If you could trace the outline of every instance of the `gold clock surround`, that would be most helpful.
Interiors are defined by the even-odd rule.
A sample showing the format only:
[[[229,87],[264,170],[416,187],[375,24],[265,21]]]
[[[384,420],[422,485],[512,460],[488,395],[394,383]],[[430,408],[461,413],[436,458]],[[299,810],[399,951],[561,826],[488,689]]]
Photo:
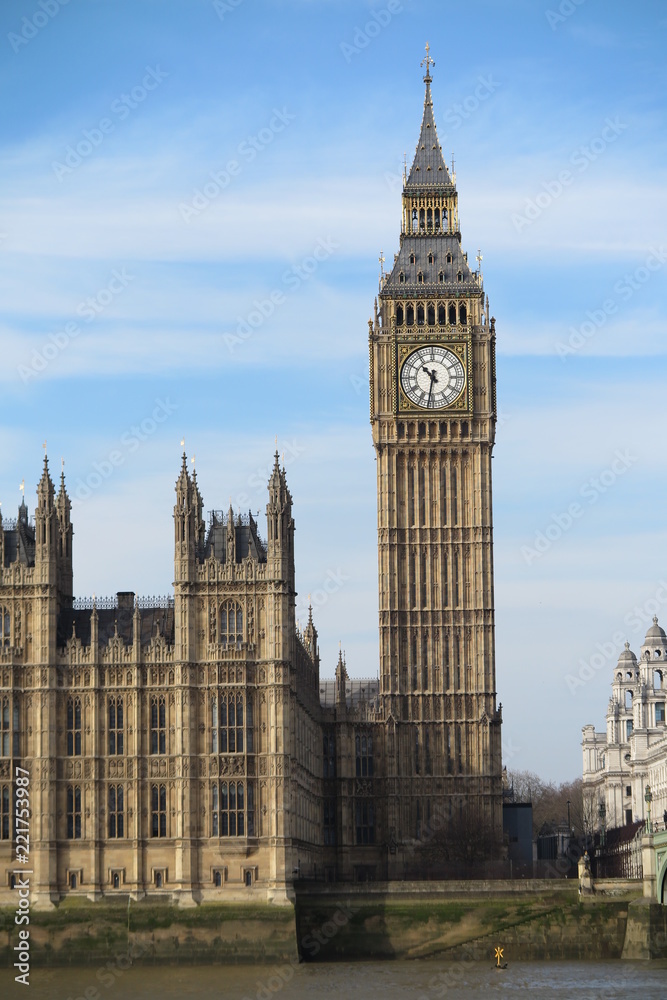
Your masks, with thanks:
[[[412,413],[421,415],[430,414],[442,414],[451,415],[472,414],[473,398],[472,375],[472,355],[470,337],[451,338],[434,336],[408,340],[396,340],[396,359],[393,382],[394,390],[394,411],[396,415]],[[450,404],[437,409],[427,409],[410,400],[401,386],[400,377],[403,365],[407,358],[418,349],[430,346],[438,346],[453,353],[462,363],[465,374],[465,383],[458,397]]]

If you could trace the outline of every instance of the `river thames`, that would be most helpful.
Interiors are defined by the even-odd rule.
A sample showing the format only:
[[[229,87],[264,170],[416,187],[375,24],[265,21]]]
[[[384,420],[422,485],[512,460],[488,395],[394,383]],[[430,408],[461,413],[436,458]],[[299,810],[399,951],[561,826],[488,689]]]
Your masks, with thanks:
[[[667,995],[667,962],[510,962],[507,969],[498,972],[490,963],[420,961],[410,961],[263,966],[162,966],[130,968],[122,972],[115,966],[113,976],[104,967],[35,969],[31,972],[29,991],[15,984],[8,969],[0,971],[0,997],[27,996],[35,1000],[171,1000],[187,997],[215,1000],[222,997],[232,1000],[268,1000],[276,995],[289,1000],[311,1000],[315,998],[358,998],[362,1000],[390,1000],[404,998],[431,1000],[440,997],[486,1000],[490,997],[512,998],[519,997],[528,1000],[606,1000],[617,997],[626,1000],[664,1000]]]

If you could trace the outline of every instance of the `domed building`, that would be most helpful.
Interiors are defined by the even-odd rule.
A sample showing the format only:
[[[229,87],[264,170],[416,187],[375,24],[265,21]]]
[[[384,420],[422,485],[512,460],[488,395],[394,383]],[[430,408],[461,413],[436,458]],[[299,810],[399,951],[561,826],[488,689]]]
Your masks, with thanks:
[[[609,829],[647,819],[646,786],[651,787],[651,820],[661,828],[667,804],[667,727],[665,721],[665,707],[667,692],[667,635],[654,616],[637,659],[627,641],[613,673],[612,692],[608,705],[606,733],[596,733],[593,724],[583,727],[583,780],[586,808],[593,827]]]

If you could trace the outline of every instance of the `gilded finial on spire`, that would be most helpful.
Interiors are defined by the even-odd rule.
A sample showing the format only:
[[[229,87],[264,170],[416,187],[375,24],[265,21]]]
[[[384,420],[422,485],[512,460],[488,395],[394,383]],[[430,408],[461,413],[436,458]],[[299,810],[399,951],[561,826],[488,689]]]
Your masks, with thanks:
[[[20,490],[23,494],[23,499],[25,496],[25,480],[23,479],[19,487]]]
[[[45,455],[46,455],[47,451],[47,442],[48,441],[44,440],[43,445],[43,447]]]
[[[427,42],[425,47],[426,51],[426,55],[424,59],[420,63],[421,66],[426,66],[426,72],[424,78],[425,82],[431,82],[430,69],[430,65],[435,65],[434,60],[430,56],[430,44]]]

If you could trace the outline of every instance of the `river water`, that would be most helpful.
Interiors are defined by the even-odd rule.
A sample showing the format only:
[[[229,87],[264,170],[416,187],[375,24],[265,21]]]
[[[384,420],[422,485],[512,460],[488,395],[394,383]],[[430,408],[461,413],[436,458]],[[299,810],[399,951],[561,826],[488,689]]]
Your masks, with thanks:
[[[661,1000],[667,999],[667,961],[650,963],[606,962],[511,962],[504,971],[496,971],[490,963],[459,961],[418,960],[412,961],[266,966],[169,966],[117,968],[39,969],[31,971],[29,990],[15,984],[8,969],[0,969],[0,999],[22,996],[35,1000],[176,1000],[187,998],[243,1000],[304,1000],[338,998],[350,1000],[393,1000],[398,998],[488,1000],[492,998],[530,1000]]]

